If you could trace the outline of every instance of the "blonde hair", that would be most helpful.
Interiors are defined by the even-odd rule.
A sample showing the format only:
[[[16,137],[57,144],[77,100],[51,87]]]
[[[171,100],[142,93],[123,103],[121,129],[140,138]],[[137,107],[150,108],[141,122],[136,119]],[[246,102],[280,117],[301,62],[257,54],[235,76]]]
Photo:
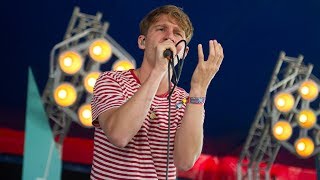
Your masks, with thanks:
[[[140,25],[140,34],[145,35],[147,34],[148,30],[152,24],[156,22],[160,16],[164,14],[167,15],[175,20],[180,28],[185,32],[186,38],[187,43],[189,43],[193,35],[193,31],[194,31],[192,24],[187,14],[183,12],[184,11],[180,8],[176,6],[172,5],[166,5],[157,8],[148,13],[140,22],[139,27]]]

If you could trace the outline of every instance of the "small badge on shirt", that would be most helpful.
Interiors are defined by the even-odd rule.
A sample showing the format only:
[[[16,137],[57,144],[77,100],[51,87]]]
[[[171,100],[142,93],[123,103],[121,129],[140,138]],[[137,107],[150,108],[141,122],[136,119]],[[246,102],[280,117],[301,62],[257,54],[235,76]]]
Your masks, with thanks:
[[[157,106],[155,107],[151,107],[150,110],[151,111],[149,115],[151,120],[153,120],[157,118],[157,116],[155,112],[156,108],[157,108]]]
[[[151,111],[150,116],[150,117],[152,120],[156,118],[157,118],[157,116],[154,111]]]
[[[187,102],[187,99],[185,98],[183,99],[182,100],[182,101],[177,102],[176,107],[176,109],[180,109],[183,105],[185,106]]]

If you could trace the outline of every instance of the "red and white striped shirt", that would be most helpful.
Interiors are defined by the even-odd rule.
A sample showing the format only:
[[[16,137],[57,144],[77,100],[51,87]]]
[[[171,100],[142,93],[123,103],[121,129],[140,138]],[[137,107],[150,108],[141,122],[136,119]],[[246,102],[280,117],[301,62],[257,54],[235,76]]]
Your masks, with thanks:
[[[93,124],[95,127],[93,161],[91,173],[91,179],[165,179],[166,175],[167,150],[168,130],[168,105],[167,94],[160,96],[156,95],[153,100],[148,114],[142,126],[138,132],[128,144],[125,148],[119,148],[110,143],[100,127],[97,119],[99,115],[109,109],[119,107],[131,98],[141,85],[138,79],[133,72],[133,70],[118,72],[112,71],[104,72],[98,79],[95,85],[92,102],[92,110]],[[171,99],[171,117],[170,140],[169,166],[168,175],[169,179],[176,179],[176,169],[173,163],[173,156],[174,140],[176,131],[180,126],[185,109],[185,105],[181,101],[189,95],[182,88],[176,88]]]

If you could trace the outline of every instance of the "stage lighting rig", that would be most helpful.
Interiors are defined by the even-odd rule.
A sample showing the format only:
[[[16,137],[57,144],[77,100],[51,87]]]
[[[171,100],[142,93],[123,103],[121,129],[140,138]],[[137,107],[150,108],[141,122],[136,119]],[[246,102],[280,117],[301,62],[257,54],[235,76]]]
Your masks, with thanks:
[[[136,64],[132,56],[123,49],[107,32],[110,23],[101,21],[102,15],[99,11],[96,15],[91,15],[80,12],[79,8],[75,7],[71,18],[63,41],[55,45],[52,49],[50,55],[50,67],[49,78],[42,95],[43,103],[49,119],[53,122],[52,128],[55,138],[61,145],[64,138],[68,132],[72,121],[79,123],[81,126],[89,128],[92,127],[91,122],[92,122],[90,102],[92,97],[93,89],[95,83],[102,71],[111,70],[111,69],[120,70],[134,69]]]
[[[271,167],[274,162],[280,148],[283,147],[295,155],[300,158],[308,158],[317,154],[320,152],[320,146],[319,137],[320,127],[317,122],[317,118],[320,113],[319,100],[317,99],[319,92],[319,79],[312,74],[313,66],[312,64],[305,65],[303,62],[303,55],[296,58],[286,56],[284,52],[281,52],[277,63],[272,74],[271,79],[265,93],[252,125],[240,156],[237,168],[237,179],[270,179],[270,171]]]

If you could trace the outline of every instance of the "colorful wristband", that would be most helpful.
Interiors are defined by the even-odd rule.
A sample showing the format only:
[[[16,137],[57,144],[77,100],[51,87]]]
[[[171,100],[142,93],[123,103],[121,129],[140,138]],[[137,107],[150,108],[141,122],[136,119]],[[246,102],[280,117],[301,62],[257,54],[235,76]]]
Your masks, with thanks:
[[[206,99],[205,97],[188,97],[187,99],[187,103],[194,104],[204,104]]]

